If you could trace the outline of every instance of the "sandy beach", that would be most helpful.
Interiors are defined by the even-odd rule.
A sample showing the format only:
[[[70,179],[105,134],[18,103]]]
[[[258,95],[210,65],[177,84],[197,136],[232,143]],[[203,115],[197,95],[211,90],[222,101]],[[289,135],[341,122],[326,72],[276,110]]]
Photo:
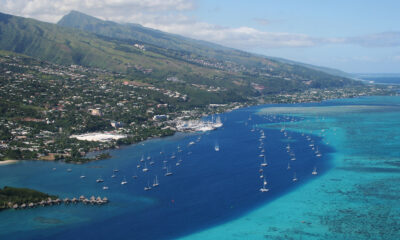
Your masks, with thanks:
[[[0,161],[0,167],[2,165],[6,165],[15,163],[19,162],[16,160],[7,160],[3,161]]]

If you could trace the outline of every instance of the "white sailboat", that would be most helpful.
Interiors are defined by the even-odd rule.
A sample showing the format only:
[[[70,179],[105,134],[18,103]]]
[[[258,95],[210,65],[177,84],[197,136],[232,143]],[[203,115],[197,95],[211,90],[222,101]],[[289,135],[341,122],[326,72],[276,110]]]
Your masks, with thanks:
[[[260,192],[268,192],[269,190],[270,189],[266,188],[267,182],[265,178],[264,177],[263,186],[260,188]]]
[[[167,170],[165,174],[165,176],[171,176],[172,174],[173,173],[169,171],[168,166],[167,169],[165,170]]]
[[[214,149],[217,153],[220,149],[219,145],[220,144],[216,143]]]
[[[148,181],[148,185],[145,187],[144,188],[145,191],[151,190],[152,189],[149,182]]]
[[[298,181],[298,177],[297,179],[296,173],[294,173],[294,177],[292,179],[293,183],[294,182]]]
[[[159,184],[158,179],[156,174],[156,176],[154,182],[152,186],[155,187],[159,186]]]
[[[140,160],[140,162],[144,162],[144,159],[145,161],[143,154]]]
[[[312,175],[317,175],[318,174],[317,169],[315,166],[312,172]]]
[[[128,183],[126,180],[125,176],[122,182],[121,180],[121,185],[124,185]]]
[[[266,162],[266,158],[264,155],[264,160],[261,164],[262,167],[264,167],[268,166],[268,163]]]
[[[143,172],[147,172],[149,170],[146,165],[146,161],[144,167],[142,170]]]

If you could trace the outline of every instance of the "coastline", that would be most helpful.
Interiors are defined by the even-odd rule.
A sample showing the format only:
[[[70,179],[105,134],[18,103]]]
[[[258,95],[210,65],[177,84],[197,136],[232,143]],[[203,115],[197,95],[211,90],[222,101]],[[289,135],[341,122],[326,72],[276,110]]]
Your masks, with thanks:
[[[0,166],[5,165],[14,164],[20,161],[18,160],[3,160],[5,161],[0,161]]]

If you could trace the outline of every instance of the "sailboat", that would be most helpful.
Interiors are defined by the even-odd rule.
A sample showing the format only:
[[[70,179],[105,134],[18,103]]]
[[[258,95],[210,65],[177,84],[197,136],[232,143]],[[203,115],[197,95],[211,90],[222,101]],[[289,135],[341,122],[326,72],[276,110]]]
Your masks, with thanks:
[[[155,187],[159,186],[159,184],[158,179],[156,174],[156,176],[154,182],[152,186]]]
[[[167,169],[166,164],[167,161],[164,161],[163,164],[163,169]]]
[[[290,170],[291,168],[290,163],[289,161],[287,168],[287,170]]]
[[[317,168],[315,166],[312,172],[312,175],[317,175],[318,173],[317,172]]]
[[[264,155],[264,160],[261,164],[262,167],[265,167],[269,164],[266,162],[266,158]]]
[[[141,162],[145,162],[143,161],[145,160],[143,154],[140,160]]]
[[[266,188],[267,182],[265,178],[264,179],[262,188],[260,188],[260,192],[268,192],[269,190],[270,189]]]
[[[121,181],[121,185],[124,185],[128,183],[125,178],[125,176],[123,181]]]
[[[216,143],[214,149],[217,153],[220,149],[220,148],[218,144],[219,143]]]
[[[142,170],[143,172],[147,172],[149,170],[146,165],[146,164],[145,162],[144,168]]]
[[[294,173],[294,177],[292,179],[293,182],[296,182],[298,180],[296,176],[296,173]]]
[[[105,181],[101,178],[99,178],[95,181],[98,183],[104,182]]]
[[[151,190],[152,189],[149,182],[148,181],[148,185],[145,187],[144,188],[145,191]]]
[[[172,172],[169,172],[169,170],[167,166],[167,171],[165,175],[166,176],[171,176],[172,174]]]

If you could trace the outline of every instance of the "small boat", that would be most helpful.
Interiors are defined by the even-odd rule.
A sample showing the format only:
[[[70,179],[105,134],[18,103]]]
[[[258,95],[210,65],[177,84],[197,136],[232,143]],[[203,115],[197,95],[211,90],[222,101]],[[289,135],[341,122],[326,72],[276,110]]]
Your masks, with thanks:
[[[167,171],[165,175],[166,176],[171,176],[172,174],[172,172],[169,172],[169,170],[167,166]]]
[[[180,162],[178,162],[180,161],[176,162],[176,166],[180,166]]]
[[[68,167],[67,172],[71,172],[72,170],[73,169],[69,168]]]
[[[145,185],[144,190],[147,191],[152,189],[149,183],[148,182],[148,186],[146,186]]]
[[[149,156],[148,155],[147,160],[151,160],[151,157]]]
[[[112,174],[111,178],[115,178],[117,176],[114,174]]]
[[[317,169],[315,166],[312,172],[312,175],[317,175],[318,174]]]
[[[266,158],[264,155],[264,160],[261,164],[262,167],[264,167],[268,166],[268,163],[266,162]]]
[[[82,179],[87,177],[85,175],[81,175],[80,178]]]
[[[103,186],[102,190],[103,189],[104,190],[108,190],[110,188],[107,186]]]
[[[104,182],[105,181],[101,178],[99,178],[95,181],[98,183]]]
[[[297,176],[296,178],[296,173],[294,173],[294,177],[292,179],[293,182],[299,181],[298,180]]]
[[[266,188],[267,182],[264,177],[263,185],[261,189],[260,187],[260,192],[268,192],[269,190],[270,189]]]
[[[159,184],[157,176],[156,175],[154,182],[152,186],[155,187],[159,186]]]
[[[119,170],[118,169],[114,169],[113,172],[119,172]]]
[[[290,170],[291,168],[290,163],[288,163],[287,170]]]
[[[154,161],[150,161],[149,163],[150,165],[154,165],[156,163]]]
[[[260,154],[259,157],[265,157],[265,155],[264,154]]]
[[[145,162],[144,168],[142,170],[143,172],[147,172],[149,170],[146,165],[146,164]]]
[[[123,179],[125,180],[121,181],[121,185],[124,185],[128,183],[125,178]]]
[[[193,142],[192,140],[191,143],[190,141],[188,145],[190,146],[195,144],[194,140]]]
[[[145,162],[143,161],[145,160],[143,154],[142,157],[140,160],[141,162]]]

